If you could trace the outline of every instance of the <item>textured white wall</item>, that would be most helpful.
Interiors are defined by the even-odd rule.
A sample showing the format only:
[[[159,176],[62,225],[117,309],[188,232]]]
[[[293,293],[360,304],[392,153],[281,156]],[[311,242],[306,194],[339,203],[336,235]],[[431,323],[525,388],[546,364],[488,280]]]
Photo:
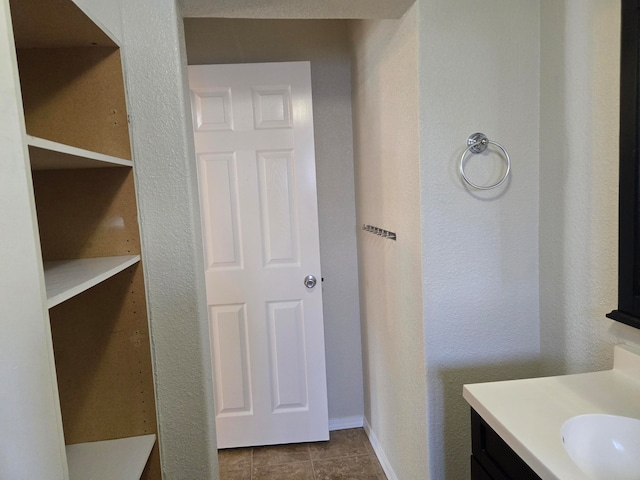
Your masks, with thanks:
[[[640,344],[640,331],[605,318],[605,314],[617,307],[618,167],[620,19],[620,1],[584,0],[541,0],[541,20],[540,211],[540,305],[542,354],[549,374],[584,372],[611,368],[613,345],[619,343]]]
[[[323,295],[329,412],[330,421],[363,416],[362,363],[359,315],[352,129],[350,64],[346,21],[199,19],[185,19],[185,34],[188,64],[243,63],[281,61],[311,61],[321,257],[323,278]]]
[[[399,18],[415,0],[351,0],[347,1],[335,0],[280,0],[276,1],[252,0],[179,0],[184,17],[218,17],[241,18],[284,18],[291,19],[296,18],[319,19],[325,18],[334,19],[371,18]]]
[[[369,165],[356,180],[382,189],[359,204],[359,221],[366,214],[399,234],[410,254],[397,255],[401,243],[377,245],[377,237],[361,237],[362,278],[367,416],[380,439],[415,438],[416,442],[406,455],[383,443],[399,478],[425,478],[424,371],[419,347],[409,359],[395,350],[423,327],[418,323],[405,324],[421,294],[410,279],[423,277],[425,350],[428,368],[429,470],[431,478],[464,478],[468,476],[468,410],[459,393],[463,383],[537,374],[539,347],[551,374],[610,367],[611,344],[622,342],[640,344],[639,331],[603,318],[616,304],[617,131],[619,3],[599,0],[544,0],[540,3],[527,1],[418,0],[420,151],[423,257],[422,271],[411,268],[421,254],[413,251],[421,233],[414,231],[415,202],[408,202],[416,180],[399,167],[411,156],[411,140],[393,141],[402,132],[386,122],[392,117],[370,115],[371,124],[356,123],[357,156]],[[156,344],[160,414],[168,426],[165,468],[177,476],[183,463],[192,462],[198,479],[213,460],[211,430],[202,433],[201,417],[211,424],[201,385],[203,346],[196,343],[204,316],[197,268],[195,182],[185,126],[179,34],[171,0],[125,5],[125,39],[138,47],[126,56],[131,85],[135,85],[134,114],[134,147],[143,154],[136,171],[142,195],[141,214],[147,227],[145,266],[152,271],[150,306]],[[398,62],[396,69],[384,68],[391,77],[373,75],[355,98],[362,112],[375,111],[384,98],[397,98],[407,118],[415,99],[403,89],[392,89],[393,75],[410,76],[412,47],[397,43],[396,26],[384,22],[358,25],[354,34],[378,43],[361,44],[360,60],[375,64],[364,52]],[[467,136],[478,129],[505,145],[513,156],[513,178],[498,194],[471,194],[460,183],[455,167]],[[383,157],[398,158],[397,168],[381,167]],[[386,92],[376,105],[367,92]],[[393,307],[379,314],[375,307],[382,303]],[[391,424],[408,426],[408,437]],[[375,269],[389,273],[385,278],[373,275]],[[185,382],[191,398],[183,402]],[[412,28],[398,28],[400,38]]]
[[[469,479],[470,430],[468,406],[461,396],[462,384],[534,375],[538,371],[539,345],[538,261],[539,140],[539,3],[528,0],[419,0],[419,44],[421,188],[423,255],[422,271],[428,401],[429,472],[433,479]],[[512,176],[504,186],[484,193],[465,189],[457,170],[457,162],[466,145],[467,136],[479,130],[507,148],[512,158]],[[499,175],[498,162],[491,168],[493,156],[485,158],[486,166],[474,162],[479,169]]]
[[[183,24],[173,0],[143,0],[134,2],[123,2],[124,58],[132,124],[135,173],[141,228],[142,249],[152,344],[162,467],[164,479],[218,479],[217,459],[207,317],[204,284],[203,258],[197,189],[196,167],[190,116],[186,115],[189,100],[186,75],[186,55],[184,51]]]
[[[426,478],[427,464],[426,384],[424,358],[421,277],[420,175],[418,141],[418,55],[416,8],[411,8],[402,20],[359,21],[352,23],[354,143],[356,174],[356,208],[358,224],[371,224],[397,233],[398,241],[391,241],[359,230],[358,242],[365,393],[365,417],[397,478],[401,480]]]

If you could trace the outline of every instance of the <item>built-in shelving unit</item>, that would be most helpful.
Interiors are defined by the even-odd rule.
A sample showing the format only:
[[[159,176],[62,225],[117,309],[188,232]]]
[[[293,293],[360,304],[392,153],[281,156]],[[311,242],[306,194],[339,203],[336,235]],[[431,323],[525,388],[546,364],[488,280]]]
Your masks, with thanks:
[[[156,435],[145,435],[128,438],[68,445],[66,449],[69,468],[69,474],[70,480],[138,480],[142,474],[147,460],[156,440]]]
[[[120,50],[116,41],[99,27],[71,0],[10,0],[10,4],[30,165],[44,281],[49,319],[46,330],[53,346],[51,371],[56,375],[60,412],[65,448],[60,439],[60,451],[66,458],[70,480],[161,480],[158,446],[154,389],[142,262],[125,90]]]
[[[91,258],[45,262],[44,266],[47,297],[47,307],[51,308],[95,286],[140,261],[140,255]]]
[[[31,168],[35,170],[69,169],[88,168],[129,167],[133,167],[133,161],[82,149],[40,138],[31,136],[27,136]]]

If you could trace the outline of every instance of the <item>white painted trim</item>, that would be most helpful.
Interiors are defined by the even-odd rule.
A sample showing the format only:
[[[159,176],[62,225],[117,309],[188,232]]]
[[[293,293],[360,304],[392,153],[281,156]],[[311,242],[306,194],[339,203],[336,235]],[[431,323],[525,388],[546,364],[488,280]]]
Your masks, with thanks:
[[[329,419],[329,431],[333,431],[340,430],[356,428],[362,428],[364,424],[363,423],[363,416],[351,416],[347,417]]]
[[[374,432],[368,422],[366,418],[364,418],[364,429],[369,439],[371,445],[388,480],[399,480],[392,468]]]

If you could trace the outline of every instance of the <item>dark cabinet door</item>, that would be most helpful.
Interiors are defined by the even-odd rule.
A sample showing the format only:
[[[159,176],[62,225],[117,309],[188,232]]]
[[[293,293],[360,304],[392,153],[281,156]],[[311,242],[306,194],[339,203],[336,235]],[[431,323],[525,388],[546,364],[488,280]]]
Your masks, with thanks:
[[[482,418],[473,408],[471,414],[472,438],[472,479],[513,480],[542,480],[502,439]]]
[[[471,459],[471,480],[494,480],[484,469],[472,454]]]

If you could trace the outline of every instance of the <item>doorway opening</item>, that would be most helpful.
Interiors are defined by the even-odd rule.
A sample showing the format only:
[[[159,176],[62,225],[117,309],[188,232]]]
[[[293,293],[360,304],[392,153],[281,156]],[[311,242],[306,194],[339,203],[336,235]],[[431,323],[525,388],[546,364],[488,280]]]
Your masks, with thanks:
[[[202,18],[186,18],[185,23],[185,36],[188,65],[197,65],[307,61],[311,62],[320,242],[320,253],[323,278],[323,300],[327,382],[330,430],[359,427],[363,426],[363,383],[356,234],[352,123],[351,110],[351,71],[348,20],[258,20]]]

